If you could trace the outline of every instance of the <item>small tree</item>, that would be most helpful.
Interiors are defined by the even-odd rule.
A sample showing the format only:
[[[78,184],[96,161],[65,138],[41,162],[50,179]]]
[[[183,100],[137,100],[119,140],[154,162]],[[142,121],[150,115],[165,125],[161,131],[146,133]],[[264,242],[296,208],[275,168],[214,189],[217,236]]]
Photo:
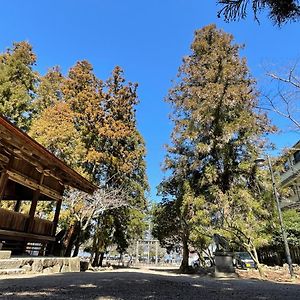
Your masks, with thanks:
[[[94,221],[93,220],[97,218],[101,218],[105,212],[128,205],[127,194],[122,190],[118,189],[100,188],[91,195],[85,193],[74,189],[69,190],[65,196],[64,203],[64,223],[73,224],[73,227],[69,227],[72,232],[72,235],[67,235],[69,239],[66,251],[68,257],[70,255],[74,245],[75,246],[73,256],[77,256],[80,246],[84,241],[83,237],[85,232]]]

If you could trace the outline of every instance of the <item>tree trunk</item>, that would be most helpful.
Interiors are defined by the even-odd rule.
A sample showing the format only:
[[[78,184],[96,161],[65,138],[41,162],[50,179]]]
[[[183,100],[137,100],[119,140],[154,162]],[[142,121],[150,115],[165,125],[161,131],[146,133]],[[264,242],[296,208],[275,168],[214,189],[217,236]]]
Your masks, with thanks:
[[[180,272],[183,273],[188,273],[189,269],[188,262],[189,255],[188,242],[186,237],[184,237],[182,241],[183,247],[183,256],[180,268]]]
[[[99,265],[99,261],[100,253],[98,249],[97,250],[96,248],[95,253],[94,259],[92,265],[93,266],[95,267]]]
[[[103,266],[104,252],[100,252],[99,265],[101,268]]]
[[[264,275],[261,264],[260,264],[257,252],[255,247],[253,247],[254,260],[257,266],[257,268],[261,277],[264,277]]]
[[[66,240],[66,245],[67,245],[65,253],[66,258],[71,256],[73,247],[76,240],[77,239],[79,238],[80,230],[81,229],[80,226],[79,222],[76,222],[76,224],[71,226],[70,228],[70,232],[68,232]]]
[[[250,248],[246,248],[248,253],[249,253],[252,258],[256,264],[258,270],[261,277],[265,277],[264,276],[261,264],[260,264],[257,252],[255,247],[253,245],[249,247],[252,247]]]
[[[80,244],[80,236],[79,234],[75,242],[75,248],[73,253],[73,257],[77,257],[79,252]]]
[[[63,243],[65,249],[64,256],[69,257],[71,256],[72,246],[73,248],[73,241],[72,243],[73,238],[73,234],[75,229],[75,225],[71,225],[67,230],[67,232],[64,240]]]

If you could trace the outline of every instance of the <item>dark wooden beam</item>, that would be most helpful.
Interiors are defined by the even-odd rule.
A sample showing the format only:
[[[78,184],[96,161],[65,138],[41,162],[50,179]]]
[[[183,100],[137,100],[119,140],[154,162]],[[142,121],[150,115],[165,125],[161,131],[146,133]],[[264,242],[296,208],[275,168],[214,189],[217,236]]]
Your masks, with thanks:
[[[5,171],[1,173],[0,184],[0,203],[2,199],[5,191],[6,186],[8,179],[8,175],[6,171]]]
[[[37,235],[35,234],[19,232],[15,231],[5,230],[0,229],[0,239],[3,238],[3,239],[6,238],[17,240],[28,241],[55,241],[55,238],[50,236]]]
[[[32,199],[17,199],[14,197],[8,198],[10,197],[6,197],[1,200],[3,201],[20,201],[18,200],[25,201],[30,201],[31,203]],[[51,199],[47,199],[39,198],[39,200],[37,201],[42,202],[40,201],[49,202],[57,202],[57,200]]]
[[[10,179],[33,190],[40,190],[40,192],[54,200],[60,200],[62,196],[56,191],[48,187],[44,186],[43,185],[42,183],[38,183],[34,181],[30,178],[29,177],[19,173],[20,172],[12,171],[7,171]],[[40,175],[44,177],[44,174],[43,173]]]
[[[16,200],[15,206],[14,209],[15,212],[19,212],[19,211],[21,207],[22,200]]]
[[[13,162],[14,157],[12,156],[11,156],[5,168],[6,169],[2,171],[0,181],[0,207],[1,205],[1,201],[4,195],[5,190],[6,188],[7,182],[9,178],[8,171],[10,168]]]

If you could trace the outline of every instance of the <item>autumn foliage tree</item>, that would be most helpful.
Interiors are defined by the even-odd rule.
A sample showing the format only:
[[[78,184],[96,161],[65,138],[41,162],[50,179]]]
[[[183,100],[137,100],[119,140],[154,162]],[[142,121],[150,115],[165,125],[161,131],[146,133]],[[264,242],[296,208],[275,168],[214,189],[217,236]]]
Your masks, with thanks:
[[[186,256],[188,244],[199,241],[210,233],[218,232],[223,234],[227,232],[228,239],[235,240],[237,235],[242,240],[252,241],[246,248],[257,260],[256,247],[267,239],[259,239],[263,232],[267,232],[268,222],[264,222],[271,216],[273,210],[269,195],[262,195],[257,184],[256,170],[254,163],[260,152],[259,146],[263,145],[262,135],[271,129],[265,116],[256,111],[257,97],[254,80],[250,76],[245,60],[239,58],[239,50],[241,46],[234,44],[232,36],[218,29],[213,25],[209,25],[200,30],[196,31],[194,40],[191,47],[192,53],[185,58],[181,67],[178,82],[170,92],[166,100],[172,104],[173,110],[172,119],[174,123],[174,128],[172,134],[172,145],[168,147],[168,154],[165,161],[165,167],[171,174],[161,185],[165,198],[180,206],[180,219],[184,218],[184,227],[187,233],[180,239]],[[184,272],[187,268],[187,258],[185,256],[181,268]]]
[[[146,206],[145,192],[149,189],[145,172],[145,144],[137,128],[136,122],[135,107],[138,103],[137,85],[126,81],[121,68],[117,66],[113,71],[110,79],[102,81],[95,74],[92,65],[87,61],[78,61],[64,76],[58,67],[50,68],[43,77],[33,70],[36,57],[29,42],[14,43],[13,48],[0,55],[0,112],[28,133],[50,151],[100,188],[121,190],[126,190],[127,200],[129,204],[106,212],[106,226],[111,226],[96,237],[102,250],[108,238],[115,242],[121,252],[125,251],[130,239],[141,234]],[[81,217],[68,218],[70,222],[86,224],[86,210],[85,201],[81,196],[82,209],[75,213]],[[104,215],[89,217],[89,225],[96,226],[103,226]],[[66,198],[64,208],[70,211],[74,208],[72,202]],[[92,230],[87,224],[80,229],[99,233],[99,230]],[[82,234],[77,234],[72,240],[78,244]],[[62,226],[66,226],[67,222],[61,222]]]

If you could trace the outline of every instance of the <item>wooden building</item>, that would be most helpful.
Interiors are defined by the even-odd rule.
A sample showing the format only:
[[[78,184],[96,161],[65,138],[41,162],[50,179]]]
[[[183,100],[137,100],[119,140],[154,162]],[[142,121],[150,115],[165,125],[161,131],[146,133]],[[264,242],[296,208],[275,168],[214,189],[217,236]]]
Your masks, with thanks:
[[[55,237],[62,201],[62,196],[66,186],[70,186],[91,194],[96,188],[94,185],[77,173],[48,151],[42,146],[7,120],[0,116],[0,221],[0,241],[7,248],[15,242],[15,244],[23,245],[23,251],[28,243],[38,243],[44,246],[55,241]],[[51,201],[55,203],[54,208],[54,216],[52,220],[47,220],[37,216],[36,213],[37,206],[40,201]],[[19,211],[23,203],[30,203],[29,208],[26,213]],[[5,208],[5,201],[9,201],[10,205],[10,209]]]

